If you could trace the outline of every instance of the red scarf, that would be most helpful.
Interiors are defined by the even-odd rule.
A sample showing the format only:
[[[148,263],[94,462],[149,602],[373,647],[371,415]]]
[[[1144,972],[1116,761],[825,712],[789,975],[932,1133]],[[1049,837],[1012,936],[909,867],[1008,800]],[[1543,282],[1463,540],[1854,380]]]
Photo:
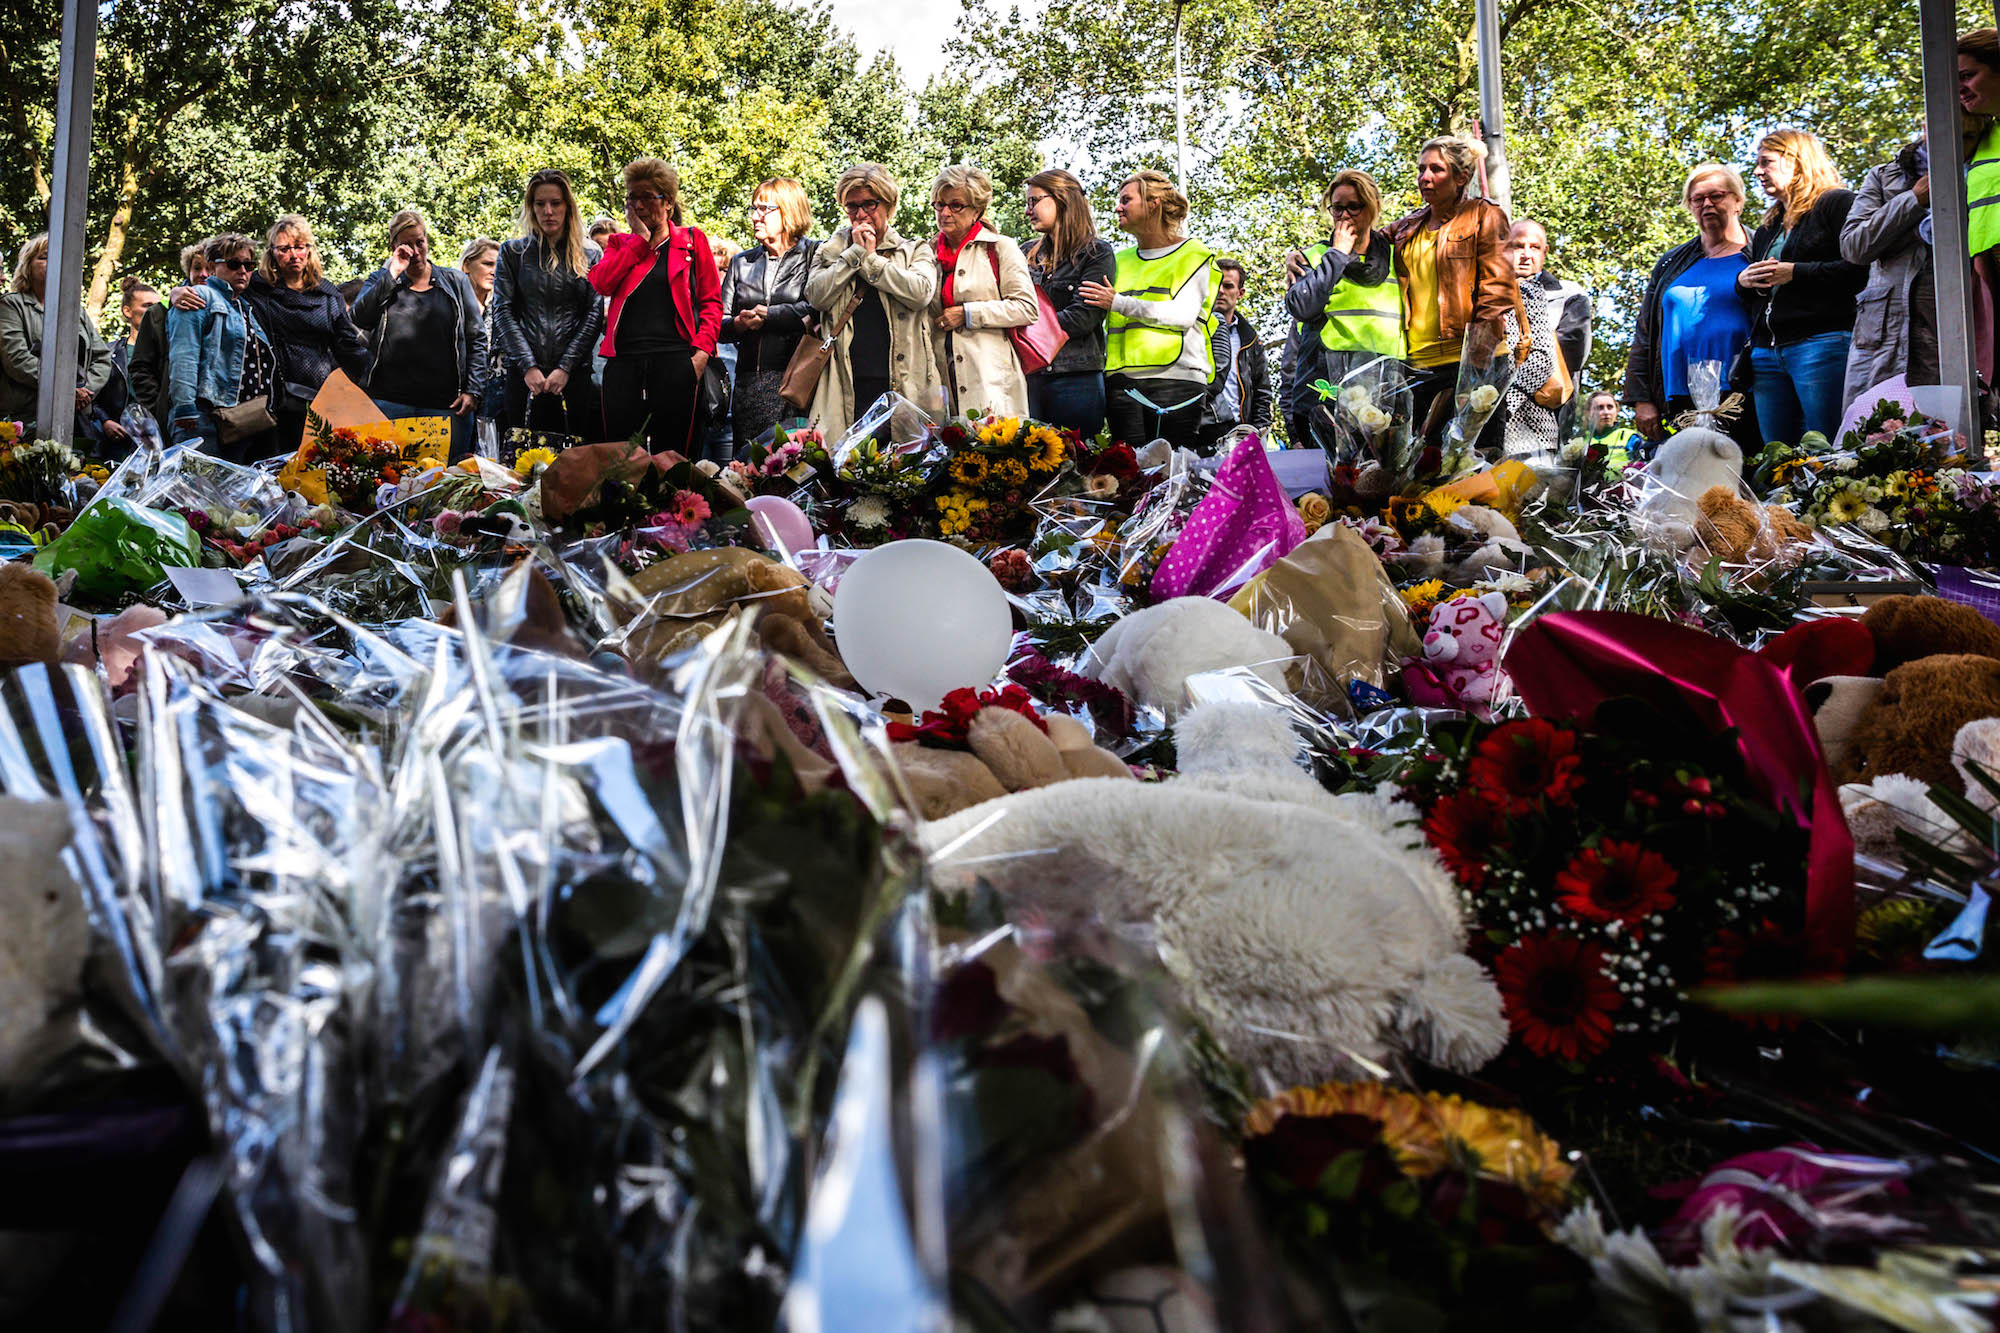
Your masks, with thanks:
[[[954,280],[957,260],[965,246],[971,243],[981,232],[983,224],[977,221],[956,246],[949,243],[941,231],[935,239],[934,247],[941,274],[940,305],[947,308],[954,304]]]

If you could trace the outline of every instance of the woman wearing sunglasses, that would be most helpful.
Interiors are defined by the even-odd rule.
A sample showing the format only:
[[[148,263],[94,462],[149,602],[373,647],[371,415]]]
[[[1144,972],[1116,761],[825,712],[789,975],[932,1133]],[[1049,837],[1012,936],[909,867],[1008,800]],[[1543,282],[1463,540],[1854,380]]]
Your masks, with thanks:
[[[880,164],[864,163],[848,168],[836,182],[836,199],[849,221],[818,249],[806,285],[806,297],[817,312],[822,329],[835,337],[834,351],[818,384],[810,415],[831,443],[846,434],[856,418],[892,390],[927,411],[942,411],[943,399],[931,337],[930,305],[938,289],[938,266],[931,246],[899,235],[892,224],[900,190]]]
[[[167,318],[168,378],[172,439],[176,443],[200,443],[209,454],[240,463],[260,458],[278,447],[268,410],[277,364],[266,335],[244,295],[259,262],[254,242],[243,234],[227,233],[208,241],[210,272],[205,284],[209,300],[201,310],[172,309]],[[265,429],[243,433],[251,415],[242,416],[242,426],[225,422],[226,410],[261,403]],[[230,425],[231,441],[223,442],[224,425]]]
[[[1294,445],[1331,446],[1330,421],[1312,384],[1322,380],[1336,387],[1352,371],[1387,357],[1384,370],[1398,370],[1405,353],[1401,292],[1393,271],[1393,243],[1387,233],[1376,228],[1382,206],[1379,185],[1365,172],[1348,168],[1337,174],[1322,196],[1322,208],[1330,224],[1328,238],[1304,254],[1294,250],[1287,257],[1286,310],[1296,322],[1296,355],[1287,411],[1288,428]]]

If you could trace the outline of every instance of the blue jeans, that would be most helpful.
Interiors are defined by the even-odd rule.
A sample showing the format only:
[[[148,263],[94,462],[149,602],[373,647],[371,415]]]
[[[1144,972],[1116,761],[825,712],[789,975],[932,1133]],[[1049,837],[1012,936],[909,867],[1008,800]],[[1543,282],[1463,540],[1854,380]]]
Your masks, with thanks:
[[[1796,444],[1805,431],[1818,431],[1830,438],[1839,426],[1843,412],[1843,385],[1851,333],[1843,331],[1812,336],[1777,348],[1753,347],[1754,401],[1762,441]]]
[[[375,399],[376,406],[383,412],[386,419],[395,420],[406,418],[443,418],[449,422],[449,445],[450,461],[456,461],[472,455],[473,449],[473,434],[475,418],[474,413],[454,414],[447,408],[421,407],[396,403],[382,399]]]
[[[1073,428],[1086,440],[1092,440],[1102,432],[1106,418],[1106,402],[1104,381],[1101,372],[1057,373],[1040,372],[1026,377],[1030,417],[1058,426]]]

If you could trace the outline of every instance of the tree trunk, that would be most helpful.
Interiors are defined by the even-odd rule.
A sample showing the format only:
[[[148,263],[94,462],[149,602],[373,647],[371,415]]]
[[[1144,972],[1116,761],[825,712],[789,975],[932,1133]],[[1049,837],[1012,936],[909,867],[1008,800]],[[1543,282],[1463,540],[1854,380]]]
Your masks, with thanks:
[[[0,45],[0,85],[6,86],[10,125],[19,140],[27,146],[34,194],[46,211],[52,198],[52,189],[42,161],[42,147],[31,130],[24,105],[5,45]]]
[[[142,174],[139,163],[140,147],[136,118],[128,122],[119,176],[119,184],[114,211],[109,222],[101,255],[94,269],[86,297],[86,308],[101,325],[103,309],[130,230],[138,195],[150,171]]]

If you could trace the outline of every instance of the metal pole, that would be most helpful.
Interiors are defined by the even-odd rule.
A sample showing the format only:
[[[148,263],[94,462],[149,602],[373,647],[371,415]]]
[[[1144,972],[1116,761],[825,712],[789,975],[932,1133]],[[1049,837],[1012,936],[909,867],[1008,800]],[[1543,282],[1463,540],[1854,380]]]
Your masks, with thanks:
[[[1479,90],[1483,135],[1488,151],[1486,166],[1488,197],[1511,214],[1511,189],[1505,149],[1504,118],[1501,91],[1501,41],[1497,0],[1475,0],[1478,47]]]
[[[61,39],[43,342],[41,352],[37,426],[39,436],[68,444],[73,434],[83,271],[85,258],[89,147],[92,129],[97,8],[95,0],[64,0]]]
[[[1188,188],[1188,162],[1182,32],[1182,12],[1185,0],[1176,0],[1174,7],[1173,36],[1176,124],[1177,168],[1177,185],[1184,195]]]
[[[1919,0],[1926,131],[1931,182],[1932,266],[1936,289],[1940,381],[1960,388],[1959,424],[1977,456],[1984,446],[1975,409],[1976,395],[1973,282],[1967,239],[1967,201],[1957,84],[1956,9],[1953,0]]]

